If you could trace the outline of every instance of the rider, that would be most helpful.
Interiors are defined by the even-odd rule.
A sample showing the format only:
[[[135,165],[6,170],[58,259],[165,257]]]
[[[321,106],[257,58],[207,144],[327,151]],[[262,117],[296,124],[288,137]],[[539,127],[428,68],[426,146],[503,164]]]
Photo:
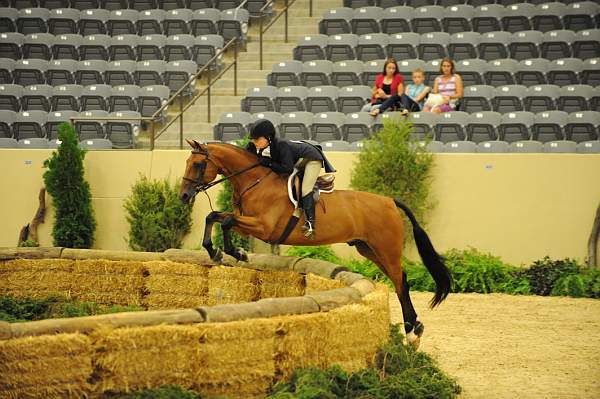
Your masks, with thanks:
[[[277,138],[274,125],[268,120],[263,119],[257,121],[251,131],[250,136],[252,141],[245,148],[252,153],[258,153],[261,164],[271,169],[278,174],[290,175],[296,167],[303,175],[301,190],[302,199],[301,203],[306,219],[303,230],[306,237],[312,237],[315,233],[315,202],[313,194],[313,190],[322,166],[328,174],[336,171],[326,158],[319,146],[303,141],[294,141]],[[264,156],[263,151],[269,147],[269,157]]]

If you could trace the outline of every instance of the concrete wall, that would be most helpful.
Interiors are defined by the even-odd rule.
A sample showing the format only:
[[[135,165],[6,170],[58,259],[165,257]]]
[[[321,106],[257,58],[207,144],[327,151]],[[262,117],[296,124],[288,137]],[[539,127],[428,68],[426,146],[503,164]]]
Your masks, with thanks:
[[[600,202],[600,156],[567,154],[436,154],[432,194],[437,203],[427,222],[427,229],[436,248],[441,251],[453,248],[474,247],[500,256],[506,261],[517,264],[526,263],[544,256],[585,258],[588,238],[597,206]],[[85,159],[86,177],[90,183],[97,223],[95,248],[104,249],[128,249],[126,241],[128,226],[122,204],[141,173],[152,178],[168,177],[173,180],[181,178],[189,151],[157,150],[152,152],[142,151],[128,151],[88,152]],[[31,220],[37,208],[37,193],[42,184],[43,162],[52,152],[48,150],[0,150],[0,222],[0,246],[15,246],[20,228]],[[197,199],[193,215],[194,225],[185,242],[186,249],[199,247],[204,223],[204,217],[210,210],[205,195],[200,195]],[[329,157],[338,170],[336,183],[338,188],[348,188],[350,173],[356,155],[351,153],[329,153]],[[51,231],[53,221],[52,202],[48,195],[49,212],[45,224],[39,227],[41,245],[52,245]],[[341,245],[335,248],[344,256],[354,255],[354,249]],[[212,188],[210,193],[214,205],[218,188]],[[409,249],[408,256],[415,257],[415,249]]]

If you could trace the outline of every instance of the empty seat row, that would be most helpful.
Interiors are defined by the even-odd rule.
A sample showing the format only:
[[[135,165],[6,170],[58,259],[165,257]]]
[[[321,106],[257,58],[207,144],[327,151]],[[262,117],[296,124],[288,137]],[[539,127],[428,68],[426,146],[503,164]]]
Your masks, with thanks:
[[[366,7],[354,9],[344,8],[327,10],[319,24],[319,33],[333,35],[346,33],[365,34],[382,32],[388,34],[412,31],[418,33],[443,32],[454,33],[468,31],[483,33],[497,31],[515,32],[534,29],[543,32],[560,29],[575,30],[591,29],[598,26],[597,16],[600,12],[600,5],[590,1],[568,5],[556,2],[546,3],[537,5],[525,3],[513,4],[505,7],[497,4],[487,4],[476,7],[470,5],[462,4],[445,7],[432,5],[415,8],[408,6],[400,6],[387,8],[375,7]]]
[[[358,8],[372,6],[376,6],[384,8],[398,6],[405,6],[418,7],[436,5],[445,7],[454,5],[467,4],[477,7],[478,6],[490,4],[499,4],[505,6],[521,3],[530,3],[536,5],[550,2],[547,0],[473,0],[343,0],[343,7]],[[580,0],[561,0],[560,2],[565,4],[580,3]]]
[[[139,35],[162,34],[168,35],[189,34],[197,36],[211,34],[220,34],[227,40],[237,37],[245,43],[248,26],[248,13],[245,9],[220,11],[215,9],[199,10],[194,12],[187,9],[172,10],[168,12],[161,10],[149,10],[140,12],[133,10],[118,10],[110,12],[106,10],[86,10],[81,12],[73,9],[59,9],[49,10],[44,8],[17,10],[5,8],[0,8],[0,33],[15,32],[24,34],[49,33],[57,35],[68,34],[96,35],[107,34],[112,36],[128,34]]]
[[[61,143],[61,141],[57,139],[51,140],[44,138],[33,138],[17,140],[12,138],[8,138],[0,137],[0,148],[6,149],[7,148],[36,149],[55,149],[59,147]],[[135,147],[135,143],[129,144],[126,140],[125,145],[118,142],[114,144],[108,139],[87,139],[79,142],[80,147],[87,150],[109,150],[115,148],[120,148],[129,149]]]
[[[367,61],[389,57],[393,57],[399,60],[417,58],[426,61],[449,57],[456,61],[477,58],[487,61],[510,58],[518,61],[533,58],[544,58],[550,60],[573,57],[583,59],[600,57],[600,28],[578,32],[560,30],[543,33],[539,31],[524,31],[513,33],[498,31],[481,34],[474,32],[461,32],[450,35],[444,32],[436,32],[421,34],[411,32],[388,35],[383,33],[364,34],[360,36],[353,34],[343,34],[330,36],[322,35],[302,36],[294,50],[294,59],[300,61],[323,60],[339,61],[353,59]]]
[[[600,110],[600,87],[594,88],[588,85],[574,85],[562,87],[551,85],[542,85],[527,87],[519,85],[510,85],[497,87],[482,85],[473,85],[465,88],[463,97],[459,103],[459,109],[469,113],[485,111],[494,111],[502,113],[521,111],[539,112],[554,110],[569,112],[592,110]],[[303,86],[289,86],[278,88],[271,86],[249,88],[241,103],[241,110],[249,113],[272,111],[282,112],[305,111],[319,112],[324,111],[339,111],[343,113],[359,112],[364,104],[370,99],[371,91],[368,86],[347,86],[340,88],[333,86],[316,86],[310,89]],[[328,101],[321,99],[327,97]]]
[[[42,85],[23,87],[11,85],[0,85],[0,109],[5,117],[9,113],[28,112],[35,112],[88,111],[97,110],[117,112],[126,111],[138,111],[145,117],[151,116],[166,103],[169,97],[169,87],[158,85],[142,87],[131,85],[112,87],[105,85],[92,85],[84,87],[77,85],[68,85],[53,87]],[[166,111],[161,117],[166,116]]]
[[[42,85],[46,84],[53,86],[71,84],[86,85],[98,85],[105,84],[113,86],[135,84],[139,86],[160,85],[167,85],[173,93],[180,89],[185,83],[196,75],[197,65],[191,61],[173,61],[168,63],[164,61],[119,61],[109,62],[96,60],[86,61],[61,60],[48,63],[40,60],[24,60],[22,64],[18,63],[13,67],[4,64],[4,60],[0,59],[0,84],[6,87],[12,84],[21,86]],[[194,89],[194,83],[188,89]]]
[[[551,62],[545,59],[536,59],[517,61],[512,59],[496,60],[488,62],[477,59],[462,60],[456,64],[456,73],[460,74],[465,86],[485,84],[495,86],[518,84],[528,86],[550,84],[561,86],[579,84],[596,86],[600,85],[600,59],[596,58],[583,61],[571,58],[555,60]],[[334,63],[326,60],[319,60],[304,62],[293,60],[274,64],[271,72],[267,77],[267,84],[278,87],[303,85],[310,86],[331,84],[339,87],[362,84],[372,86],[377,75],[382,73],[385,60],[377,60],[365,62],[354,60],[342,61]],[[417,59],[398,61],[399,72],[403,75],[405,83],[411,82],[411,72],[421,68],[425,73],[425,83],[433,84],[434,78],[440,74],[440,59],[427,62]]]
[[[40,7],[49,9],[66,8],[73,8],[79,10],[99,9],[110,10],[130,9],[140,11],[156,9],[169,11],[169,10],[185,8],[195,10],[213,8],[220,10],[225,10],[243,7],[253,15],[261,15],[259,12],[267,2],[267,0],[173,0],[2,0],[0,3],[3,7],[11,7],[17,9],[35,8]],[[271,7],[267,7],[263,12],[267,13],[271,12]]]
[[[535,114],[528,112],[519,112],[502,115],[495,112],[485,112],[470,114],[458,111],[440,115],[431,113],[411,113],[407,119],[413,124],[413,138],[419,140],[432,139],[445,143],[459,141],[485,142],[499,140],[509,142],[532,140],[547,142],[566,139],[577,143],[599,140],[600,112],[587,111],[568,114],[560,111],[552,111]],[[291,139],[314,140],[318,141],[341,140],[352,142],[366,139],[381,128],[386,119],[402,118],[398,113],[390,112],[374,118],[366,113],[343,114],[338,112],[311,113],[300,111],[287,113],[267,112],[250,114],[246,112],[238,112],[222,114],[214,128],[214,139],[227,141],[238,139],[245,136],[257,119],[268,119],[272,121],[281,137]]]
[[[201,67],[211,60],[223,46],[224,40],[220,35],[208,35],[196,37],[189,35],[176,35],[167,37],[163,35],[149,35],[141,37],[133,35],[119,35],[111,38],[105,35],[94,35],[83,37],[76,35],[63,35],[55,36],[48,34],[36,34],[28,35],[22,45],[3,40],[5,35],[9,37],[10,33],[2,33],[0,37],[0,57],[18,61],[22,59],[59,60],[102,60],[106,61],[133,60],[139,61],[152,60],[163,60],[167,61],[188,60],[194,61]],[[220,69],[220,60],[210,65],[212,69]]]
[[[14,114],[7,111],[0,111],[0,139],[11,138],[15,140],[36,139],[56,140],[58,136],[58,128],[61,123],[71,121],[73,117],[95,118],[104,118],[111,117],[116,119],[110,120],[98,120],[88,119],[74,121],[79,140],[108,139],[112,142],[115,148],[133,148],[135,144],[134,140],[138,134],[140,113],[132,111],[122,111],[110,113],[103,111],[88,111],[80,113],[69,111],[47,113],[42,111],[30,111]]]

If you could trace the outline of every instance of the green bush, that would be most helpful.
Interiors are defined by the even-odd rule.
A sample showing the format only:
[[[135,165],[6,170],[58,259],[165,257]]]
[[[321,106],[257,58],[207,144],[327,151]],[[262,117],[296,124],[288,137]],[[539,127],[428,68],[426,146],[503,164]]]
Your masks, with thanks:
[[[19,322],[41,320],[53,318],[59,318],[78,317],[119,312],[138,311],[143,310],[143,308],[135,306],[102,305],[90,302],[74,301],[61,296],[51,296],[41,299],[30,299],[16,298],[4,296],[0,298],[0,320],[11,322]]]
[[[375,193],[394,198],[398,198],[411,209],[420,223],[424,225],[426,213],[434,207],[429,198],[432,176],[433,156],[415,140],[411,138],[412,124],[404,121],[384,121],[384,128],[376,133],[371,140],[365,141],[365,146],[359,155],[351,177],[351,185],[353,189]],[[406,231],[412,231],[409,221],[405,218]],[[410,239],[412,235],[406,233],[406,238]]]
[[[546,256],[544,259],[535,262],[527,269],[525,269],[521,274],[530,281],[531,290],[534,294],[546,296],[551,294],[555,284],[559,279],[563,279],[567,276],[579,273],[580,268],[575,261],[570,259],[560,260],[553,260]]]
[[[223,212],[233,212],[233,188],[230,181],[227,180],[222,183],[221,188],[216,201],[218,211]],[[251,251],[251,242],[249,237],[244,237],[232,231],[231,232],[230,236],[234,247],[246,249],[244,250]],[[214,244],[219,247],[223,247],[223,234],[221,224],[217,224],[214,233],[213,238]],[[249,138],[248,137],[237,141],[236,144],[241,147],[245,147],[249,142]]]
[[[124,207],[127,212],[127,220],[130,225],[128,242],[131,249],[138,251],[150,251],[157,252],[166,250],[170,248],[180,248],[184,238],[191,228],[191,214],[193,204],[185,204],[178,198],[179,184],[171,185],[167,179],[161,180],[149,180],[146,176],[142,176],[133,186],[131,195],[126,199]]]
[[[53,152],[52,156],[44,162],[44,167],[48,169],[43,176],[45,185],[48,192],[52,197],[55,210],[55,218],[52,232],[54,245],[59,247],[80,248],[90,248],[93,243],[96,224],[91,202],[90,186],[84,177],[84,168],[83,161],[86,153],[78,145],[77,134],[73,126],[68,123],[62,123],[58,129],[58,138],[61,142],[57,151]]]
[[[39,243],[31,239],[28,239],[28,240],[21,242],[20,242],[18,246],[21,247],[39,247]]]

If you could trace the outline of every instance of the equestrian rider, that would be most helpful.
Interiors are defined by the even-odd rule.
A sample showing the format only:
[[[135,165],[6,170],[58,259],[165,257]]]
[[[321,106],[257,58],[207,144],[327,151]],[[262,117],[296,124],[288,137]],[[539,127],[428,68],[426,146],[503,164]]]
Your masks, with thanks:
[[[246,148],[249,152],[258,153],[261,164],[271,169],[279,175],[290,175],[296,167],[302,175],[303,174],[301,190],[301,206],[305,215],[305,223],[303,227],[303,232],[306,237],[312,238],[315,233],[315,200],[313,194],[314,187],[322,167],[329,173],[336,171],[326,158],[319,146],[303,141],[288,140],[277,138],[274,125],[268,120],[263,119],[256,122],[250,133],[251,141]],[[269,158],[262,154],[268,146],[269,150]]]

